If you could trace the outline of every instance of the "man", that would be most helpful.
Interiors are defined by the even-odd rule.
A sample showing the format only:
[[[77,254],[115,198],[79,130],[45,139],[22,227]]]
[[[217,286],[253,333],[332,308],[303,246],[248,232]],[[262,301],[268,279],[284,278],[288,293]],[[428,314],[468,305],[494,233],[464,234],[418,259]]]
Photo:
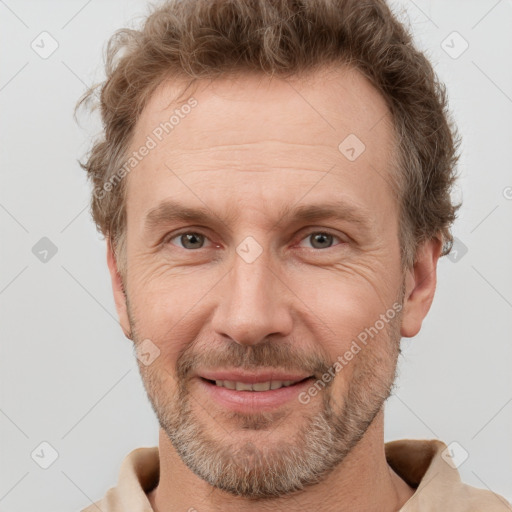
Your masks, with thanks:
[[[144,385],[161,427],[158,447],[134,449],[123,461],[117,486],[85,511],[310,511],[512,511],[503,497],[462,484],[441,440],[406,440],[384,443],[384,403],[392,391],[401,336],[416,336],[434,298],[437,260],[451,250],[451,228],[458,206],[451,203],[450,192],[455,176],[457,137],[448,117],[445,94],[426,58],[414,48],[410,36],[382,0],[260,0],[182,0],[165,3],[150,15],[141,30],[120,30],[108,48],[107,79],[101,87],[101,110],[105,132],[83,165],[94,185],[92,209],[95,222],[107,239],[107,257],[120,324],[126,336],[133,341]]]

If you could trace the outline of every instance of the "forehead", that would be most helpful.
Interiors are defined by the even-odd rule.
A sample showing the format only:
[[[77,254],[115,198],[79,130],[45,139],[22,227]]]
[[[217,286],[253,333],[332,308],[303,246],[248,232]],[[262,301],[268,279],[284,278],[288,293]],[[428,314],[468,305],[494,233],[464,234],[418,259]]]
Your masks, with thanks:
[[[352,195],[357,202],[381,203],[385,187],[390,199],[395,200],[389,186],[389,173],[394,140],[390,114],[384,99],[360,73],[348,68],[330,68],[301,78],[284,79],[253,74],[198,82],[196,87],[182,96],[183,83],[165,81],[156,89],[138,120],[130,148],[131,153],[153,140],[152,147],[128,176],[127,207],[141,216],[164,198],[186,194],[187,202],[216,204],[221,207],[228,193],[231,203],[257,210],[257,204],[274,204],[280,210],[313,187],[311,194],[320,196],[326,192]],[[349,158],[344,151],[354,147],[357,159]],[[364,192],[364,197],[355,197],[357,189]],[[189,107],[183,107],[187,99]]]
[[[198,81],[185,93],[183,82],[170,80],[162,82],[151,96],[136,125],[135,138],[152,133],[161,123],[169,120],[172,113],[180,109],[180,105],[190,94],[198,103],[189,114],[179,114],[170,133],[166,134],[164,143],[170,148],[173,140],[177,149],[197,148],[203,142],[208,145],[219,144],[229,141],[239,145],[256,141],[275,139],[306,144],[313,139],[318,143],[320,138],[325,140],[325,145],[335,149],[343,136],[353,133],[377,150],[388,142],[392,129],[388,110],[385,100],[363,75],[355,69],[344,67],[329,67],[297,77],[283,79],[254,73],[219,78],[212,81]],[[379,138],[383,144],[376,144]]]

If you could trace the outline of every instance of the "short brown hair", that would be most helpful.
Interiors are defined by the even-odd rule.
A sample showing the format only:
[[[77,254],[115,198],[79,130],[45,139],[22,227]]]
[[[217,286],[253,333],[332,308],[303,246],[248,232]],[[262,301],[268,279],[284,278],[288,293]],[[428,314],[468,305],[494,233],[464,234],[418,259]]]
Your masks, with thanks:
[[[110,38],[106,51],[106,80],[90,88],[76,106],[93,101],[100,89],[100,109],[105,134],[93,146],[85,163],[79,163],[86,170],[94,188],[91,203],[92,215],[99,231],[109,238],[117,255],[124,253],[122,249],[126,227],[125,202],[125,179],[106,194],[98,194],[125,162],[135,125],[151,94],[166,79],[185,79],[189,85],[199,79],[213,79],[227,75],[254,71],[282,77],[300,76],[328,65],[346,64],[360,71],[383,96],[391,112],[396,136],[397,174],[393,177],[400,208],[400,243],[403,266],[408,267],[413,263],[418,244],[435,237],[443,242],[442,255],[450,253],[453,240],[450,229],[460,205],[453,205],[450,194],[456,175],[458,136],[449,116],[445,86],[439,82],[429,61],[414,45],[410,33],[391,11],[384,0],[170,0],[153,9],[140,30],[121,28]]]

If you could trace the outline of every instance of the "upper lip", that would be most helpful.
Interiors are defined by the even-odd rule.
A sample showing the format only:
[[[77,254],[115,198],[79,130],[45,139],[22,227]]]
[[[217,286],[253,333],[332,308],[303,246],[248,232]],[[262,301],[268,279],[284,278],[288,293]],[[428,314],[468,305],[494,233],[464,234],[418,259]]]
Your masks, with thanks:
[[[268,370],[256,372],[251,372],[236,370],[206,370],[198,372],[198,376],[208,380],[232,381],[250,384],[274,381],[300,381],[312,376],[313,375],[287,372],[276,370]]]

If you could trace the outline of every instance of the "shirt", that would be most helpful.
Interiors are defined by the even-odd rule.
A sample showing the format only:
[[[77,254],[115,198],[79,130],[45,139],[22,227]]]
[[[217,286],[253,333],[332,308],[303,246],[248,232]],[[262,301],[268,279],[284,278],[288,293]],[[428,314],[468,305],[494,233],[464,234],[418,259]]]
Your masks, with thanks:
[[[450,459],[448,446],[440,440],[393,440],[385,444],[386,461],[400,477],[416,490],[412,497],[403,506],[399,512],[497,512],[512,511],[512,506],[503,497],[488,490],[479,489],[462,483],[456,465],[456,459]],[[117,486],[110,488],[103,499],[82,510],[84,512],[153,512],[147,494],[159,483],[159,454],[158,447],[142,447],[132,451],[122,460]]]

